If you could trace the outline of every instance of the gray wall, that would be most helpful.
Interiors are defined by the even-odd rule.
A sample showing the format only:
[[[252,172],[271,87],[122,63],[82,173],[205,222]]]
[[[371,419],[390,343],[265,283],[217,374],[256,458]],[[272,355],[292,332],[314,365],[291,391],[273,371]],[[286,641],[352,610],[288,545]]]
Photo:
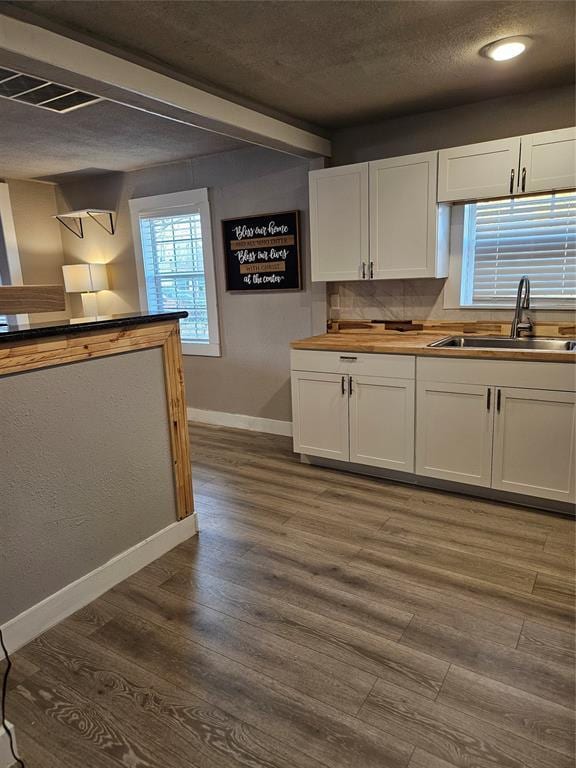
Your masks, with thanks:
[[[574,86],[566,86],[464,105],[452,108],[417,114],[339,130],[333,136],[333,165],[340,165],[432,150],[572,126],[576,124],[575,104],[576,94]]]
[[[117,236],[111,237],[89,222],[85,241],[63,232],[66,261],[108,261],[112,290],[102,303],[103,311],[125,312],[138,308],[137,278],[128,207],[128,199],[207,186],[210,195],[222,352],[222,358],[190,356],[185,358],[186,391],[189,407],[243,414],[289,421],[291,417],[289,381],[289,342],[312,334],[314,303],[309,274],[308,236],[308,161],[264,149],[249,148],[179,163],[160,166],[124,174],[117,174],[61,184],[61,208],[110,207],[119,211]],[[241,215],[293,209],[301,210],[304,290],[299,292],[268,292],[257,294],[226,293],[225,287],[220,220]],[[325,289],[321,285],[319,303],[322,314],[325,298]],[[78,305],[72,305],[79,315]]]
[[[334,156],[332,164],[338,165],[414,153],[571,126],[576,124],[575,109],[575,92],[573,87],[563,87],[492,100],[384,121],[374,124],[340,130],[333,137]],[[333,283],[328,284],[331,319],[346,318],[350,319],[477,320],[508,320],[511,311],[444,309],[444,280],[420,279],[415,280]],[[536,321],[573,321],[575,312],[538,310],[530,312]]]
[[[176,521],[176,514],[161,350],[153,349],[8,376],[0,378],[1,459],[0,464],[0,509],[2,532],[0,539],[0,625],[149,536]]]

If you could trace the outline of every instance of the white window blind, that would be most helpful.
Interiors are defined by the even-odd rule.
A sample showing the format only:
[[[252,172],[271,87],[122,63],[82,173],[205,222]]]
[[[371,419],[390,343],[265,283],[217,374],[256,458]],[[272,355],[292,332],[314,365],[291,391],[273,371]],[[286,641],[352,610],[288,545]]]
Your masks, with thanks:
[[[517,198],[479,202],[465,206],[465,216],[462,285],[462,305],[509,304],[515,298],[518,282],[523,275],[528,275],[531,283],[531,297],[543,305],[567,302],[576,298],[576,192],[571,191]]]
[[[175,215],[140,215],[140,231],[149,311],[170,311],[180,309],[188,311],[189,317],[181,321],[182,342],[209,343],[209,331],[201,222],[199,211]]]

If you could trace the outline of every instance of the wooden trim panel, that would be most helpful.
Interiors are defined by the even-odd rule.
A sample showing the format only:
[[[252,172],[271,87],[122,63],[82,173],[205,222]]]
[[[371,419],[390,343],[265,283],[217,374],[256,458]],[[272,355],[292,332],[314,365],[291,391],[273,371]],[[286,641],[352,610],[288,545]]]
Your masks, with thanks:
[[[0,314],[19,314],[41,312],[64,311],[66,307],[65,296],[63,285],[28,285],[0,286]]]
[[[172,329],[163,346],[164,366],[169,419],[169,425],[178,518],[182,519],[193,513],[193,504],[189,442],[187,417],[179,324],[174,322]]]
[[[12,345],[0,346],[0,377],[7,375],[54,366],[74,363],[139,350],[160,347],[163,351],[166,391],[176,502],[178,519],[182,519],[193,513],[193,502],[188,431],[179,327],[177,320],[111,330],[94,330],[79,334],[61,335],[17,342]]]

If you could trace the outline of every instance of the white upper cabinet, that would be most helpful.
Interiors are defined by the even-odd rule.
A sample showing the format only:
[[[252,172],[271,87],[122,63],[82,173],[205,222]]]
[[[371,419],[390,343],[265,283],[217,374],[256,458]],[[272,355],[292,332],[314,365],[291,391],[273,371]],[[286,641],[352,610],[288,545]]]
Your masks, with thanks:
[[[535,134],[522,137],[521,160],[521,167],[519,181],[519,192],[543,192],[555,190],[576,188],[576,128],[568,128],[559,130]]]
[[[367,274],[369,255],[369,218],[368,163],[362,163],[309,172],[312,281],[345,281],[358,280]]]
[[[438,180],[438,202],[444,202],[497,198],[512,194],[517,190],[521,137],[512,138],[440,150],[439,155]]]
[[[369,276],[375,279],[391,279],[447,276],[447,229],[443,210],[439,211],[436,202],[438,152],[429,152],[387,159],[369,163],[370,190],[370,253]]]

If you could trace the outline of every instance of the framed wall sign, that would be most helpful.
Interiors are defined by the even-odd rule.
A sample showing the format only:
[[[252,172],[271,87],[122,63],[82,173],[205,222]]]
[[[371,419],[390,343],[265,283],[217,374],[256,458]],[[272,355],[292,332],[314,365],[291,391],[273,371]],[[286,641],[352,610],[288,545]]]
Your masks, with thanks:
[[[226,287],[228,291],[297,290],[301,289],[301,277],[299,227],[299,210],[269,214],[262,214],[226,220],[222,220],[225,265],[226,269]]]

